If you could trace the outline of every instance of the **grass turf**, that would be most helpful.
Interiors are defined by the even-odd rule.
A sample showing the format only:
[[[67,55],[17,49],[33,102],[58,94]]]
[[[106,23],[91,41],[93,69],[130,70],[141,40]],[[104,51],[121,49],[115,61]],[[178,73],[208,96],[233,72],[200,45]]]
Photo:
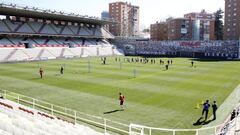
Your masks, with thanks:
[[[169,128],[200,128],[193,125],[201,115],[201,109],[195,109],[196,104],[202,100],[209,99],[212,101],[215,96],[219,106],[240,82],[239,73],[240,62],[236,61],[195,61],[196,67],[191,67],[191,60],[186,58],[173,58],[173,65],[170,66],[168,71],[164,71],[165,67],[159,64],[159,57],[156,64],[146,64],[122,63],[122,70],[119,65],[112,57],[107,58],[107,65],[102,65],[99,58],[90,58],[91,73],[88,73],[88,59],[55,60],[38,62],[5,64],[0,64],[0,88],[5,89],[59,105],[75,109],[82,112],[104,117],[125,123],[129,122],[156,127]],[[119,109],[118,92],[122,92],[126,98],[126,110],[108,114],[103,113],[114,110]],[[40,79],[38,74],[39,66],[44,68],[44,78]],[[59,70],[61,64],[65,65],[64,75],[59,75]],[[137,70],[136,78],[133,77],[133,69]],[[161,58],[166,61],[168,58]]]

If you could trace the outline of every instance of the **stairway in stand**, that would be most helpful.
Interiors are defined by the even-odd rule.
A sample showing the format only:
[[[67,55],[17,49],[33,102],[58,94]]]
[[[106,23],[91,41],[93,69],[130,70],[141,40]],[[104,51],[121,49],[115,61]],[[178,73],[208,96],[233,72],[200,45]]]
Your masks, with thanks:
[[[9,52],[9,56],[8,54],[4,59],[4,61],[8,61],[17,51],[19,49],[14,49],[10,54]]]

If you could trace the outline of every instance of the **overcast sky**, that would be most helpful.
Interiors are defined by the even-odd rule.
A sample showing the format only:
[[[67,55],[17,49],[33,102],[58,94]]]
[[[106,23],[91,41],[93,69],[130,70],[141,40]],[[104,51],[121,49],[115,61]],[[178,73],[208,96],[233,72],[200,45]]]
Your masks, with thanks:
[[[221,8],[224,10],[224,0],[124,0],[140,7],[140,25],[144,25],[148,28],[151,23],[154,23],[159,20],[163,20],[168,17],[170,16],[175,17],[182,17],[184,13],[193,12],[198,12],[204,9],[208,12],[212,13]],[[116,2],[113,0],[0,0],[1,2],[10,3],[33,6],[55,10],[60,10],[70,12],[72,12],[84,15],[96,16],[100,17],[102,11],[107,10],[108,10],[108,3],[112,2]]]

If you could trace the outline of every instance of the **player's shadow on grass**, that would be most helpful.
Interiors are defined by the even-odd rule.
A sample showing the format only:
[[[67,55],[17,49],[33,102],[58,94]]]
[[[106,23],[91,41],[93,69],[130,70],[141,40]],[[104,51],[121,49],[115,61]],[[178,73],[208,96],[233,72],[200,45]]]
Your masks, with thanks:
[[[213,121],[214,120],[206,120],[208,121],[202,120],[204,118],[200,117],[194,124],[193,122],[193,126],[206,125]]]
[[[212,119],[210,120],[204,121],[203,125],[206,125],[213,121]]]
[[[72,72],[72,74],[79,75],[83,75],[87,74],[92,73],[92,72],[85,71],[87,72],[81,71],[83,72]]]
[[[36,78],[32,78],[29,80],[41,80],[43,78],[37,77]]]
[[[138,77],[128,77],[128,79],[136,79]]]
[[[198,126],[203,124],[205,122],[201,119],[203,118],[201,117],[194,123],[193,124],[194,126]]]
[[[117,109],[115,110],[109,111],[107,112],[102,113],[104,114],[108,114],[115,113],[121,111],[123,111],[123,109]]]

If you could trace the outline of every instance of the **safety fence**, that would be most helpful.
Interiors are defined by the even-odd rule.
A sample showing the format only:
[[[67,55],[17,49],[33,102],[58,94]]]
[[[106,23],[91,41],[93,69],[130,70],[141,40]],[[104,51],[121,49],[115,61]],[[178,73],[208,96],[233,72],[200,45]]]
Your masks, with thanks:
[[[88,114],[74,110],[69,108],[63,107],[46,102],[23,95],[5,90],[0,89],[0,97],[32,108],[46,113],[50,115],[55,116],[67,122],[75,124],[83,124],[87,125],[96,129],[96,128],[101,130],[101,132],[108,133],[128,135],[224,135],[230,132],[236,133],[240,133],[240,115],[236,116],[235,120],[229,120],[229,118],[223,123],[215,126],[203,128],[195,129],[175,129],[159,128],[140,125],[134,124],[127,124],[115,121],[105,118]],[[237,107],[240,108],[240,103]]]
[[[82,112],[77,111],[69,108],[63,107],[56,105],[43,101],[26,96],[12,92],[5,90],[0,90],[0,96],[2,95],[3,98],[29,107],[43,112],[53,116],[55,116],[67,122],[75,124],[84,124],[99,130],[102,132],[107,133],[111,132],[121,134],[129,134],[129,124],[125,124],[115,121],[105,118],[87,114]]]

